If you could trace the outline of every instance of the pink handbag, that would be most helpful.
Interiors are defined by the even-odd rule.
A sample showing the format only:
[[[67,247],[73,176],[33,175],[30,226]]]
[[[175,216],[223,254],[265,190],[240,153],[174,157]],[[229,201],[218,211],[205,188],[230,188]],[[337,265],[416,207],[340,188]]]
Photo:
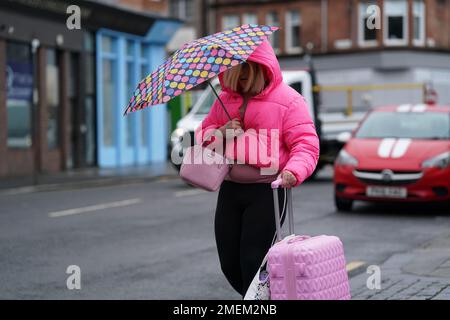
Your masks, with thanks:
[[[195,145],[186,149],[186,153],[183,158],[182,164],[180,170],[180,175],[183,180],[190,184],[208,191],[217,191],[230,169],[230,164],[227,163],[227,159],[222,155],[202,145]]]
[[[277,180],[272,183],[274,194],[275,215],[278,242],[270,248],[268,255],[268,267],[270,286],[270,296],[272,300],[347,300],[351,298],[343,245],[338,237],[323,235],[313,237],[307,236],[294,236],[293,231],[292,189],[287,189],[289,229],[291,235],[281,240],[281,231],[277,190],[282,180]]]
[[[203,145],[195,145],[187,148],[186,153],[183,158],[180,170],[180,175],[183,180],[190,184],[208,191],[216,191],[218,190],[226,175],[229,173],[231,166],[223,155],[219,154],[211,149],[205,147]],[[212,91],[216,96],[228,118],[231,122],[232,119],[225,106],[214,88],[209,81],[207,81]]]

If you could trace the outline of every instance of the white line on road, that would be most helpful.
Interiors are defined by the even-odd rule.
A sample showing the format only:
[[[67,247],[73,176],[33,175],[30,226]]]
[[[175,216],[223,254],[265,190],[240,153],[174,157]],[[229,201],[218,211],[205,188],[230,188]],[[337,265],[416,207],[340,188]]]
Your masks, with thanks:
[[[207,191],[200,189],[191,189],[193,190],[189,190],[179,191],[175,192],[175,197],[179,197],[188,196],[196,195],[200,194],[207,193]]]
[[[113,202],[108,203],[104,203],[90,206],[82,207],[71,209],[59,211],[52,212],[48,213],[49,218],[54,218],[72,215],[84,213],[101,210],[112,208],[128,206],[142,202],[141,198],[135,198],[131,199]]]

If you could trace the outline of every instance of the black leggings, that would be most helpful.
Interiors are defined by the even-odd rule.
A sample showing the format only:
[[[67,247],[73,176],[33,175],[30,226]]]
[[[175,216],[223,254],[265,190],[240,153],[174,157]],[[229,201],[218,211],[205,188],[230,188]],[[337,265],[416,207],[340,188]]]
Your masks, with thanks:
[[[244,296],[264,257],[271,246],[274,239],[276,229],[275,224],[273,193],[269,183],[260,183],[242,184],[225,180],[220,187],[215,216],[215,237],[222,271],[230,284],[237,292]],[[278,188],[280,211],[281,216],[284,200],[284,189]],[[284,221],[284,215],[281,220],[282,225]]]

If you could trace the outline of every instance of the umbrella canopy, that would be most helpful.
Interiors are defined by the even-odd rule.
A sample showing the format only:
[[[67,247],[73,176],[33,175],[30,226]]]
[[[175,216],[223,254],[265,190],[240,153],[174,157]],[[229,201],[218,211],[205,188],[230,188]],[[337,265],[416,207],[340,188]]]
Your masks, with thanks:
[[[259,45],[279,27],[250,24],[246,24],[230,30],[220,32],[186,43],[155,70],[144,79],[140,81],[123,115],[154,105],[164,103],[203,82],[239,64],[244,63]]]

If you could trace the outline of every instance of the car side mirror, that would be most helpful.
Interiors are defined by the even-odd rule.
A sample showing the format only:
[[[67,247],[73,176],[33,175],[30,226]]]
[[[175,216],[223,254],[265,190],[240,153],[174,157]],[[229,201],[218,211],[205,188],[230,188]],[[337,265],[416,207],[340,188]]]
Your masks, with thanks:
[[[345,131],[347,132],[342,132],[337,135],[337,141],[344,144],[350,140],[352,136],[352,134],[353,133]]]

